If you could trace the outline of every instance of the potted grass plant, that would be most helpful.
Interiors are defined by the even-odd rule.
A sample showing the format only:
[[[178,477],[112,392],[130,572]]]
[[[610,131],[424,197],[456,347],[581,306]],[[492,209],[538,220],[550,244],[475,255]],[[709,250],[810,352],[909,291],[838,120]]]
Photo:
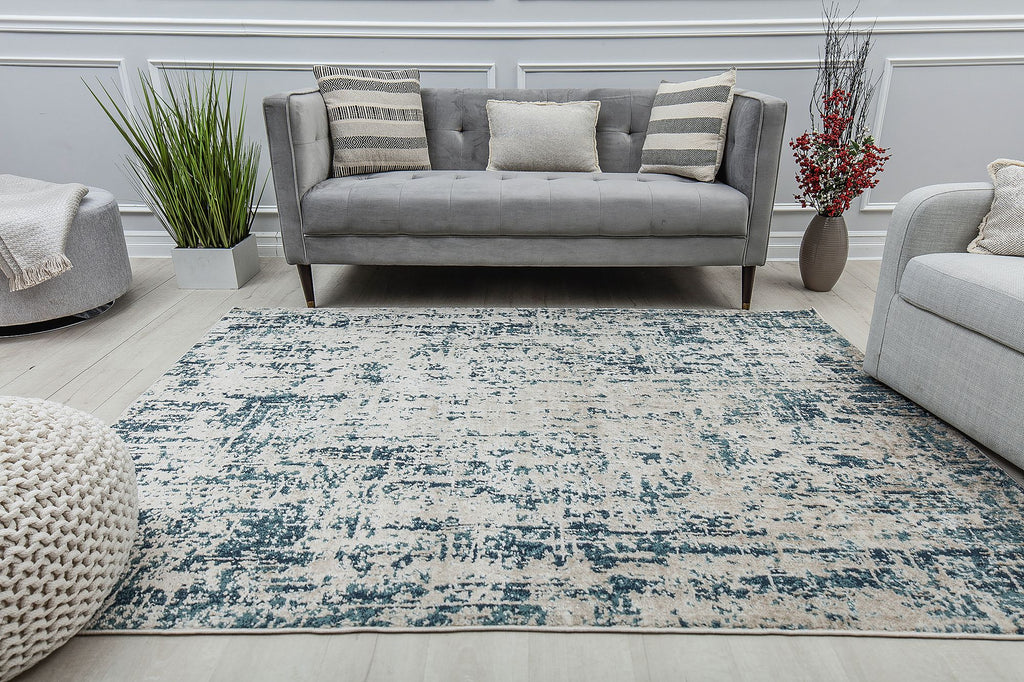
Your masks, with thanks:
[[[261,146],[246,139],[243,119],[233,117],[232,82],[212,70],[204,76],[186,74],[176,85],[164,77],[166,95],[159,92],[151,78],[139,71],[141,108],[135,108],[100,84],[101,93],[89,87],[92,95],[129,146],[133,154],[127,158],[126,168],[129,180],[177,245],[172,254],[176,278],[180,288],[203,289],[238,289],[260,270],[255,238],[249,233],[267,178],[257,192]]]

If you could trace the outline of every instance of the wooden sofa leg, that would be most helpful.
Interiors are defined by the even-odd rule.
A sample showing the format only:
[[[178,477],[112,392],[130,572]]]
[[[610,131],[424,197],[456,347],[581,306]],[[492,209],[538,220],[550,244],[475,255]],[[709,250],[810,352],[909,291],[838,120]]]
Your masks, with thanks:
[[[749,310],[751,302],[756,266],[742,266],[742,310]]]
[[[299,277],[306,303],[308,308],[316,308],[314,292],[311,266],[307,264],[298,264],[297,267]]]

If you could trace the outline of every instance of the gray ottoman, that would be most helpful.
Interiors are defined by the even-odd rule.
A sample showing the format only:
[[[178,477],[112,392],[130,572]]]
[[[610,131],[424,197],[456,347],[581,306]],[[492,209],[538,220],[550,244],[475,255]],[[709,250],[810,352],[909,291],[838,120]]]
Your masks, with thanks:
[[[83,199],[68,236],[65,253],[73,265],[72,269],[42,284],[16,292],[9,292],[5,280],[0,283],[0,328],[16,325],[25,325],[78,315],[106,306],[126,292],[131,282],[131,271],[119,212],[114,195],[104,190],[90,187],[88,193]]]

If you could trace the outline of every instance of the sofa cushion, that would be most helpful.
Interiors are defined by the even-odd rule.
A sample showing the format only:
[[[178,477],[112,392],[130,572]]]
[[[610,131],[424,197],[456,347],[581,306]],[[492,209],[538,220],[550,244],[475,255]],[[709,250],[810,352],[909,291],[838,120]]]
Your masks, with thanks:
[[[745,237],[748,203],[744,194],[722,183],[700,183],[674,176],[603,173],[597,174],[499,171],[431,171],[385,173],[324,180],[310,190],[302,200],[303,230],[308,235],[543,236],[572,237],[613,236],[712,236]]]
[[[529,102],[488,100],[486,104],[490,134],[488,170],[600,172],[596,139],[596,128],[600,107],[600,101],[564,102]]]
[[[908,302],[1020,352],[1024,352],[1024,259],[1017,257],[959,253],[937,253],[915,257],[907,263],[900,285],[900,295]]]

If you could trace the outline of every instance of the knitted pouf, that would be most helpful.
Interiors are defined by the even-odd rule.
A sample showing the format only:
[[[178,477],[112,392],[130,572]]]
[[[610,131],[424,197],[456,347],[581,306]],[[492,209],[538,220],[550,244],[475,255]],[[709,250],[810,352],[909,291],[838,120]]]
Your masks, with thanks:
[[[109,428],[90,415],[56,403],[41,400],[0,396],[0,613],[0,681],[9,680],[65,643],[94,616],[124,571],[137,530],[137,494],[134,465],[123,441]]]

